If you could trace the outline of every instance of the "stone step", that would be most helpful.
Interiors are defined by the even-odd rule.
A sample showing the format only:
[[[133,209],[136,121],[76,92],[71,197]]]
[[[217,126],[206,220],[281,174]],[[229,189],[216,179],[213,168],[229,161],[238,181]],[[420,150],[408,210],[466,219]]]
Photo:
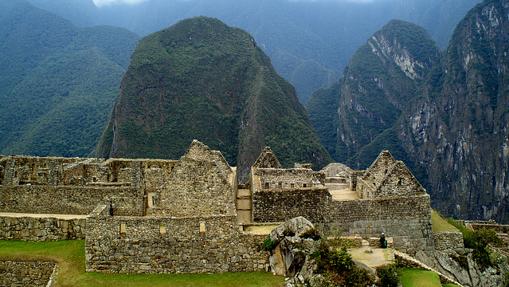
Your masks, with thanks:
[[[238,189],[237,196],[237,198],[243,198],[247,197],[250,198],[251,196],[251,191],[248,189]]]
[[[238,199],[237,202],[237,209],[240,210],[250,210],[252,209],[251,204],[251,200],[249,199]]]
[[[251,223],[251,210],[237,210],[237,221],[240,223]]]

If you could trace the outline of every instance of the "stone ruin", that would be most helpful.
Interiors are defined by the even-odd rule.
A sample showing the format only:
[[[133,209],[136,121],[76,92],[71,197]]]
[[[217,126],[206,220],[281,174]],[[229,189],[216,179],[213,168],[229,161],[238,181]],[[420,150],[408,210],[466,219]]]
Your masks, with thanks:
[[[366,171],[353,170],[341,164],[332,164],[320,171],[313,171],[309,165],[297,165],[292,168],[284,168],[269,147],[265,148],[251,169],[248,184],[238,185],[236,168],[229,165],[220,152],[212,150],[195,140],[180,160],[74,158],[5,156],[0,158],[0,239],[35,240],[85,239],[86,271],[125,273],[196,273],[267,270],[269,263],[268,254],[259,247],[273,227],[292,218],[302,216],[308,219],[326,236],[352,235],[370,238],[384,232],[393,239],[394,248],[412,254],[434,248],[431,220],[430,197],[403,163],[394,159],[388,151],[383,151]]]

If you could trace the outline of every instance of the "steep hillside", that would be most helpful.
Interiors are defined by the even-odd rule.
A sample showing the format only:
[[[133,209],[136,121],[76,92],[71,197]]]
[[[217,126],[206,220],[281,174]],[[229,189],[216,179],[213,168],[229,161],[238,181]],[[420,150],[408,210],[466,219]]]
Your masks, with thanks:
[[[339,144],[333,153],[340,160],[346,160],[355,166],[363,166],[382,148],[390,149],[407,163],[426,186],[432,197],[432,204],[444,213],[462,218],[483,219],[493,218],[503,222],[509,222],[508,176],[509,169],[509,0],[487,0],[470,11],[457,27],[447,50],[439,59],[433,45],[422,45],[430,41],[415,41],[418,53],[412,53],[413,47],[408,44],[397,44],[393,41],[382,41],[376,34],[354,57],[345,73],[340,92],[334,95],[339,98],[337,134]],[[313,120],[324,144],[330,143],[332,131],[320,129]],[[385,56],[399,51],[405,46],[410,56]],[[310,109],[312,119],[318,118],[313,110],[332,111],[330,107]],[[383,58],[390,66],[381,65]],[[417,31],[406,34],[417,36]],[[412,74],[410,67],[417,67]],[[393,45],[378,45],[386,42]],[[364,63],[356,68],[356,63]],[[333,98],[333,93],[325,94]]]
[[[122,75],[128,63],[129,56],[137,39],[136,35],[123,29],[106,27],[79,29],[60,17],[34,7],[23,1],[3,1],[0,5],[4,13],[0,13],[0,67],[5,70],[0,73],[0,130],[0,154],[14,154],[84,156],[91,152],[105,124],[115,98]]]
[[[328,88],[321,89],[315,92],[308,102],[306,106],[309,116],[310,122],[319,136],[321,142],[326,149],[333,158],[337,158],[336,152],[337,138],[338,116],[337,111],[339,102],[341,97],[340,92],[341,85],[337,83]]]
[[[330,159],[310,125],[305,111],[298,101],[292,86],[276,74],[269,60],[249,34],[239,29],[228,27],[219,20],[203,17],[198,17],[182,21],[167,29],[150,35],[142,40],[133,55],[131,63],[123,79],[120,92],[109,124],[97,149],[99,156],[177,158],[182,155],[192,140],[197,139],[216,149],[221,150],[230,163],[238,165],[244,175],[249,165],[253,163],[264,146],[269,145],[281,157],[282,163],[287,165],[303,161],[312,162],[318,168]]]
[[[357,153],[385,132],[384,136],[392,132],[386,131],[392,128],[402,112],[417,94],[418,88],[439,58],[439,52],[425,30],[408,22],[393,20],[372,36],[354,55],[344,73],[344,77],[339,83],[339,91],[334,94],[326,93],[321,96],[319,92],[313,97],[337,97],[337,104],[333,110],[330,105],[335,104],[330,100],[322,101],[325,105],[313,108],[309,110],[312,119],[331,111],[335,113],[336,120],[334,146],[330,144],[333,140],[328,126],[322,127],[320,122],[312,121],[327,149],[334,149],[335,159],[341,162],[348,162],[357,167],[364,167],[375,158],[379,151]],[[382,140],[378,139],[376,147],[383,148]],[[331,121],[329,125],[335,125]]]
[[[398,129],[405,147],[413,157],[428,168],[428,179],[434,204],[448,214],[459,216],[465,218],[495,218],[505,222],[509,221],[509,178],[509,7],[509,0],[488,0],[472,10],[458,25],[443,61],[442,69],[434,74],[428,83],[422,100],[411,108],[402,119]]]

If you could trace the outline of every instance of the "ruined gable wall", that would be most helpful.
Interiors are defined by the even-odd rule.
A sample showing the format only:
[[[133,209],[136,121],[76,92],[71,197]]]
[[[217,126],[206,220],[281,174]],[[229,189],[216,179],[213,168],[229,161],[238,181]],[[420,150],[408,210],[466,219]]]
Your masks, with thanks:
[[[179,217],[198,216],[227,215],[236,215],[235,200],[235,191],[236,183],[235,172],[228,164],[220,152],[211,150],[205,145],[194,140],[186,154],[175,164],[170,173],[167,182],[161,190],[159,197],[155,205],[146,212],[151,215],[158,215]]]
[[[379,187],[375,192],[374,197],[383,197],[404,196],[408,196],[420,194],[424,194],[425,190],[423,188],[402,162],[397,162],[391,169],[390,173],[388,174]]]
[[[376,199],[345,201],[332,201],[328,207],[327,218],[321,226],[324,231],[331,234],[338,233],[353,235],[358,234],[364,237],[374,237],[379,236],[384,231],[388,237],[394,237],[394,248],[413,254],[417,250],[430,249],[433,245],[431,226],[431,217],[430,198],[426,193],[425,195],[380,199]]]
[[[235,216],[192,217],[184,218],[154,217],[110,217],[99,209],[95,216],[87,220],[86,243],[87,271],[122,273],[207,273],[264,271],[268,262],[268,254],[264,251],[260,251],[260,246],[266,236],[254,236],[242,234],[239,230]]]
[[[384,178],[387,174],[392,166],[397,162],[388,151],[382,151],[377,158],[367,170],[362,179],[365,183],[371,186],[378,186],[382,182]]]

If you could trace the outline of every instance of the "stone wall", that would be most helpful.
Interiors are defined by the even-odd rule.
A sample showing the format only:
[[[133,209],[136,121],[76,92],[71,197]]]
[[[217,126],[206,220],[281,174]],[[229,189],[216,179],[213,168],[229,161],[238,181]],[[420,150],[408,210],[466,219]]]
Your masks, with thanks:
[[[130,187],[98,187],[76,186],[59,186],[37,185],[20,185],[16,186],[0,186],[0,212],[32,213],[53,214],[89,214],[98,204],[108,202],[112,199],[115,214],[122,215],[143,215],[145,202],[144,199],[144,190]]]
[[[18,286],[22,287],[26,286],[35,287],[47,287],[55,267],[55,263],[49,262],[32,262],[10,261],[0,261],[0,286]]]
[[[255,222],[283,222],[295,217],[302,216],[314,223],[319,222],[325,222],[324,212],[331,199],[331,195],[326,188],[302,188],[298,189],[279,190],[275,189],[269,190],[263,190],[253,193],[253,218]]]
[[[366,199],[371,198],[381,198],[418,195],[427,193],[421,185],[402,161],[396,161],[388,151],[382,151],[378,157],[366,171],[362,177],[357,179],[356,190],[358,193],[360,198]]]
[[[184,218],[156,217],[111,217],[107,215],[106,206],[102,206],[95,210],[87,221],[86,244],[87,271],[122,273],[203,273],[264,271],[268,263],[268,253],[259,250],[265,236],[254,236],[241,233],[237,224],[235,216],[194,217]]]
[[[67,240],[85,239],[85,226],[86,222],[85,218],[77,219],[62,219],[43,217],[45,218],[21,217],[0,217],[0,240],[15,240],[38,241]]]
[[[458,232],[441,232],[439,233],[433,233],[433,237],[434,245],[435,249],[440,251],[449,250],[453,250],[460,249],[464,248],[464,242],[462,233]]]
[[[236,176],[235,172],[228,164],[220,152],[211,150],[206,145],[194,140],[186,154],[176,163],[168,176],[167,183],[162,187],[159,198],[148,212],[149,215],[155,215],[181,217],[196,216],[229,215],[236,215],[235,200]]]
[[[285,169],[265,168],[253,168],[252,173],[251,183],[254,194],[255,193],[262,190],[277,189],[287,189],[291,190],[301,188],[322,187],[325,180],[325,174],[308,169],[298,168]]]
[[[414,254],[418,250],[425,250],[433,248],[433,244],[431,226],[431,218],[430,199],[428,195],[415,196],[395,198],[343,201],[331,201],[326,212],[327,218],[323,223],[319,224],[326,234],[332,234],[337,233],[345,235],[359,235],[365,238],[380,236],[381,232],[385,232],[386,236],[394,238],[394,247],[399,250]]]

